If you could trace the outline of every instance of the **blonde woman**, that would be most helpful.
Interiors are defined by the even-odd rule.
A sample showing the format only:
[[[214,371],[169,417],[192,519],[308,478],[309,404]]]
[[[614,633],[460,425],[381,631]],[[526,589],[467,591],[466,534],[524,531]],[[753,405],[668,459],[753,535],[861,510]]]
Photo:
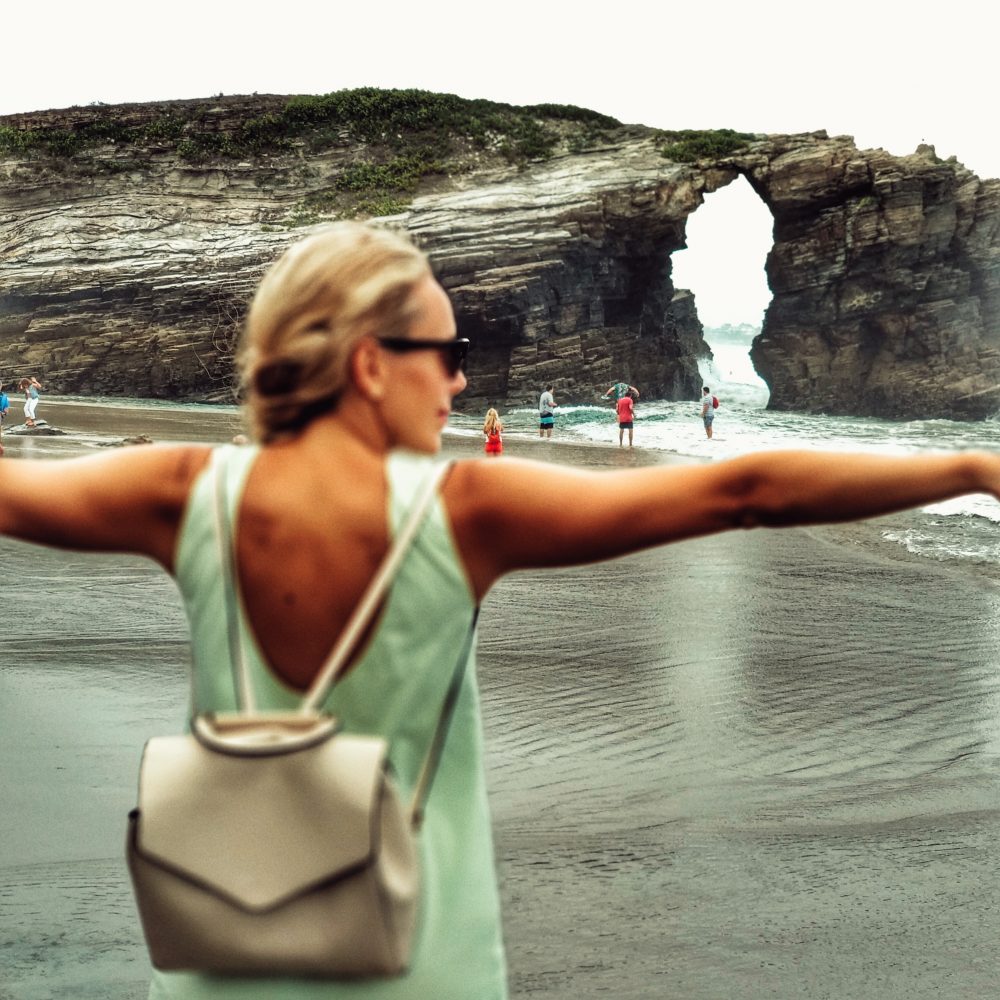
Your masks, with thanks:
[[[289,708],[315,675],[381,559],[412,497],[434,468],[453,400],[465,387],[466,341],[457,336],[452,306],[421,253],[399,236],[350,222],[313,234],[290,249],[263,278],[249,313],[240,361],[253,444],[216,449],[227,475],[243,621],[261,707]],[[457,462],[399,571],[379,617],[328,701],[347,731],[381,733],[391,743],[391,761],[404,796],[412,790],[451,670],[476,609],[497,579],[510,571],[583,563],[732,528],[815,523],[867,517],[968,492],[1000,493],[1000,457],[990,453],[895,458],[787,451],[694,465],[591,472],[519,460]],[[228,662],[218,549],[213,543],[212,448],[194,444],[153,446],[70,460],[0,462],[0,530],[17,538],[77,549],[124,551],[150,556],[176,577],[191,624],[192,701],[195,711],[232,709],[236,700]],[[420,924],[411,967],[404,976],[364,982],[243,978],[154,971],[152,997],[191,1000],[501,1000],[507,992],[475,676],[471,664],[461,688],[420,835],[423,881]],[[541,496],[560,496],[558,517]],[[189,706],[177,705],[178,724]]]
[[[496,408],[490,408],[487,413],[483,428],[485,438],[484,447],[485,454],[491,456],[500,456],[503,451],[503,445],[502,436],[503,426]]]

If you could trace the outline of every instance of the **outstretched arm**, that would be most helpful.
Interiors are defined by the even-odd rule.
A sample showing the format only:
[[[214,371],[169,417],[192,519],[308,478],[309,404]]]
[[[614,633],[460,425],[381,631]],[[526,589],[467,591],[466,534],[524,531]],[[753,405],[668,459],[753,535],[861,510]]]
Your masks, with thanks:
[[[739,527],[800,525],[862,519],[971,492],[1000,493],[1000,455],[980,453],[894,458],[866,455],[789,451],[757,453],[725,462],[608,472],[584,471],[509,460],[500,467],[481,462],[459,463],[445,485],[445,497],[458,545],[477,596],[482,597],[500,575],[516,569],[584,563],[614,557],[647,547]]]
[[[3,460],[0,465],[0,534],[65,548],[128,552],[147,555],[172,570],[177,531],[192,481],[208,460],[210,449],[194,445],[164,446],[155,445],[128,448],[96,456],[62,460]]]

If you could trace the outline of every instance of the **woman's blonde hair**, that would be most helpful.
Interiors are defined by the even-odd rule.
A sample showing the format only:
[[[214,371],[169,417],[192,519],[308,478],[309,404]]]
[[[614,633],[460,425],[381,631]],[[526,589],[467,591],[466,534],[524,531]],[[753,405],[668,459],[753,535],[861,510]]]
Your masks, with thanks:
[[[237,362],[253,437],[265,443],[297,433],[318,415],[335,409],[349,380],[349,358],[356,344],[366,335],[405,336],[414,317],[411,296],[415,286],[431,273],[426,256],[402,235],[358,223],[344,222],[332,225],[291,246],[264,276],[249,309]]]
[[[497,429],[502,429],[502,424],[499,417],[498,411],[494,408],[490,408],[487,412],[483,428],[483,433],[488,434]]]

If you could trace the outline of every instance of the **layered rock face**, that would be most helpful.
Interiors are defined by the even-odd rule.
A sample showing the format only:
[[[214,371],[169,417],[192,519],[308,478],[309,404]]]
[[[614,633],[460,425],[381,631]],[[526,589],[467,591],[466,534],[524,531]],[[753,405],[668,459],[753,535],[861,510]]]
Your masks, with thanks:
[[[751,353],[756,368],[771,388],[770,408],[894,418],[983,418],[1000,409],[1000,180],[982,181],[959,164],[939,161],[929,146],[908,157],[894,157],[880,150],[858,151],[848,137],[825,139],[809,144],[772,137],[766,155],[745,157],[733,165],[745,173],[774,216],[774,247],[766,264],[773,299]]]
[[[683,246],[683,220],[701,201],[706,178],[665,163],[650,140],[644,138],[601,152],[554,161],[488,186],[416,201],[405,223],[418,242],[429,249],[436,273],[454,301],[460,330],[476,344],[467,394],[469,406],[498,399],[508,404],[536,402],[540,389],[553,384],[564,402],[591,402],[618,378],[641,386],[646,398],[695,399],[700,386],[696,359],[709,355],[689,292],[675,292],[670,277],[670,253]]]
[[[234,401],[233,350],[247,302],[262,271],[290,241],[290,232],[267,233],[261,223],[268,210],[291,199],[269,190],[266,183],[276,172],[248,162],[193,166],[153,149],[150,163],[137,166],[109,146],[104,162],[114,165],[97,175],[66,165],[9,157],[0,161],[0,377],[7,384],[21,374],[37,374],[52,392],[225,401]],[[0,119],[20,127],[73,129],[93,119],[95,111],[83,108]],[[231,117],[266,110],[273,99],[263,98],[247,107],[232,100],[213,108],[221,127]],[[115,109],[126,122],[151,120],[173,105],[132,105]]]
[[[248,297],[267,264],[308,229],[277,226],[310,191],[323,189],[356,151],[347,144],[318,155],[292,154],[245,162],[194,166],[165,155],[137,170],[126,164],[99,177],[50,170],[36,162],[8,159],[0,165],[0,230],[3,234],[3,280],[0,286],[0,373],[5,379],[35,371],[52,391],[232,401],[232,353]],[[626,378],[652,398],[695,398],[698,389],[697,358],[709,355],[689,293],[676,293],[670,279],[670,253],[683,246],[684,219],[700,203],[704,177],[663,160],[651,130],[630,129],[607,150],[547,160],[521,169],[491,162],[482,170],[442,183],[385,224],[407,229],[429,253],[441,281],[452,293],[460,328],[474,340],[468,391],[457,402],[467,408],[535,402],[544,384],[554,384],[564,402],[591,401],[614,380]],[[230,99],[213,109],[220,126],[246,110]],[[130,123],[163,113],[165,106],[127,108]],[[256,98],[254,114],[280,99]],[[39,127],[39,116],[24,116],[23,126]],[[71,112],[85,120],[87,108]],[[63,124],[56,112],[48,124]]]
[[[565,402],[588,402],[619,377],[641,387],[645,398],[696,399],[701,391],[696,361],[709,354],[691,295],[672,284],[670,254],[683,247],[686,220],[708,194],[744,174],[775,216],[775,245],[766,266],[774,297],[752,355],[777,408],[902,417],[983,417],[999,406],[1000,181],[981,181],[958,164],[937,162],[929,150],[901,159],[823,135],[760,137],[737,155],[682,166],[663,158],[659,133],[631,126],[600,148],[515,167],[495,162],[424,189],[403,213],[383,222],[407,230],[429,252],[438,276],[452,296],[461,332],[474,340],[468,391],[458,402],[469,409],[532,403],[548,383]],[[315,156],[298,151],[240,162],[190,165],[167,151],[138,165],[108,148],[106,172],[86,175],[8,156],[0,164],[0,378],[36,373],[53,392],[232,400],[232,352],[246,303],[265,266],[306,230],[277,225],[308,192],[327,186],[356,151],[346,142]],[[204,106],[223,130],[234,117],[279,106],[282,98],[230,98]],[[0,120],[18,128],[86,119],[87,108]],[[123,108],[123,115],[154,116],[163,105]]]

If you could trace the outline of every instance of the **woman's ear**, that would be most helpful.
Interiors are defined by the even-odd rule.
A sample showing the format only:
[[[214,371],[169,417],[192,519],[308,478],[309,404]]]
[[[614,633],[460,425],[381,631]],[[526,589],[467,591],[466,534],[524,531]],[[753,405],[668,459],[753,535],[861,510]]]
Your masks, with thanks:
[[[385,364],[384,352],[378,345],[374,338],[365,337],[358,344],[351,355],[350,364],[351,375],[355,385],[363,397],[373,402],[380,402],[387,394],[387,372]]]

